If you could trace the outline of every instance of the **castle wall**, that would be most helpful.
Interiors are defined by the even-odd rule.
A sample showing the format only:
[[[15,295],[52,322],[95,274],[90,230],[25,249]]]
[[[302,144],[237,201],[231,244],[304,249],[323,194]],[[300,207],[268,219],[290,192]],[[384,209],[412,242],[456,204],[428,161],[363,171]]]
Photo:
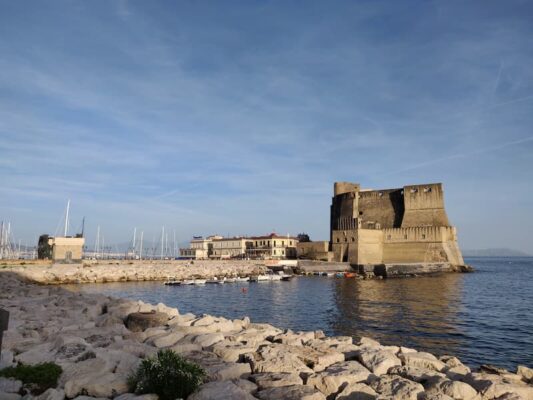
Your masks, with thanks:
[[[354,264],[381,264],[383,261],[383,230],[367,229],[359,229],[357,232],[357,254],[355,258],[350,258],[349,261]]]
[[[358,215],[362,220],[362,228],[387,228],[400,227],[404,211],[404,204],[403,200],[402,189],[389,189],[391,190],[369,191],[365,191],[359,192]],[[377,222],[378,226],[375,225]]]
[[[340,182],[335,185],[331,208],[330,236],[331,246],[335,261],[361,265],[371,264],[424,263],[448,263],[456,265],[463,265],[464,261],[458,246],[455,228],[450,226],[444,207],[444,196],[441,184],[410,185],[399,189],[377,190],[361,190],[358,184]]]
[[[447,262],[458,265],[464,264],[457,242],[455,227],[441,227],[431,226],[429,227],[419,227],[388,229],[383,229],[383,263],[387,264],[396,263],[416,263]]]
[[[450,226],[444,207],[444,194],[441,184],[427,184],[425,185],[415,185],[405,186],[403,192],[405,211],[401,225],[402,228],[406,227],[425,226]]]
[[[327,261],[331,261],[333,256],[329,249],[329,241],[314,241],[312,242],[301,242],[297,243],[297,257],[300,259],[318,260]]]

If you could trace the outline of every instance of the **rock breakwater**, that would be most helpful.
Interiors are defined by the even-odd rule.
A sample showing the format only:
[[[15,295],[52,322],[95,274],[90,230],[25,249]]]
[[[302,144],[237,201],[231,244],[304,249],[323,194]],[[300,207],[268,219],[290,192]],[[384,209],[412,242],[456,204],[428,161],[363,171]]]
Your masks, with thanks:
[[[532,370],[522,365],[515,374],[502,369],[486,367],[474,372],[451,355],[439,357],[412,349],[395,346],[384,346],[369,338],[354,339],[348,336],[326,337],[321,331],[301,332],[280,329],[268,324],[253,323],[247,318],[231,320],[208,315],[180,314],[178,310],[161,304],[154,305],[99,295],[74,293],[58,286],[43,286],[25,282],[15,272],[0,272],[0,306],[11,313],[10,328],[5,333],[0,368],[19,362],[26,364],[54,361],[64,369],[56,387],[35,398],[40,400],[65,399],[112,398],[120,400],[155,399],[155,395],[136,396],[128,392],[127,378],[143,359],[154,354],[160,349],[171,349],[202,366],[208,373],[209,381],[188,398],[194,400],[215,399],[336,399],[340,400],[357,399],[488,399],[533,399]],[[0,379],[0,398],[17,400],[25,393],[20,381]]]
[[[13,272],[30,281],[42,284],[67,284],[139,281],[163,281],[169,279],[181,280],[198,278],[209,279],[216,277],[247,276],[265,273],[269,269],[260,262],[236,260],[228,261],[224,260],[214,261],[209,260],[189,261],[180,261],[176,260],[168,261],[122,261],[96,262],[88,260],[82,264],[45,264],[5,266],[4,270]]]

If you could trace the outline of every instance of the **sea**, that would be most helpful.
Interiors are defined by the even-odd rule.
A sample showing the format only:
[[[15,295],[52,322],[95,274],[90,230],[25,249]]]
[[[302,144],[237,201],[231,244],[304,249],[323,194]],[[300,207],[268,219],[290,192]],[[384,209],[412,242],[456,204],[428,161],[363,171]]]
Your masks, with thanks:
[[[70,290],[98,293],[153,303],[162,303],[179,309],[180,313],[209,314],[233,319],[249,316],[252,322],[263,322],[297,331],[321,330],[328,335],[349,335],[357,338],[364,336],[373,338],[386,345],[401,345],[440,355],[454,355],[473,368],[488,364],[515,370],[518,364],[533,367],[533,258],[519,258],[471,257],[464,261],[476,269],[474,273],[377,280],[360,280],[320,276],[301,276],[286,282],[233,283],[199,286],[166,286],[161,282],[142,282],[66,285]]]

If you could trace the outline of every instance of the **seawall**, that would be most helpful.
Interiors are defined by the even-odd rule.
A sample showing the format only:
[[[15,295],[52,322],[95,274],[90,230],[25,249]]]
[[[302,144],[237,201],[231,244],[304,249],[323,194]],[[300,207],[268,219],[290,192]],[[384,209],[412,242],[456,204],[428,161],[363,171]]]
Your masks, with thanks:
[[[57,286],[44,286],[26,282],[15,272],[0,271],[0,306],[11,313],[9,329],[5,333],[0,367],[21,363],[27,364],[54,361],[63,368],[58,387],[47,391],[39,400],[49,399],[104,398],[123,400],[142,399],[128,393],[127,378],[143,359],[154,354],[160,349],[170,349],[199,364],[207,371],[209,379],[189,400],[244,399],[299,399],[316,400],[335,399],[414,399],[479,399],[533,399],[533,370],[520,366],[515,374],[495,367],[473,372],[453,355],[438,356],[399,346],[384,346],[370,338],[353,338],[349,336],[326,337],[321,331],[295,332],[280,329],[271,325],[253,323],[247,318],[233,320],[207,315],[180,314],[179,310],[160,304],[155,305],[98,295],[72,292]],[[147,313],[158,312],[151,327],[139,329],[126,321],[134,313]],[[18,382],[3,380],[0,384],[8,393],[0,393],[0,398],[20,399],[25,390]],[[142,400],[156,400],[155,396],[144,396]],[[25,400],[33,399],[27,394]]]

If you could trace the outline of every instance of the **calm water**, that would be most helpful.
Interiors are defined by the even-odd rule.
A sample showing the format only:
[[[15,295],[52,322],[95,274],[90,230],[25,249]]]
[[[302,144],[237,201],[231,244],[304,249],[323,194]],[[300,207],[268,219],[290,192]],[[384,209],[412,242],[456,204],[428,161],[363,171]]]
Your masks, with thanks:
[[[68,287],[71,289],[96,292],[154,303],[160,302],[179,308],[180,312],[204,313],[233,318],[248,316],[255,322],[267,322],[279,327],[297,330],[321,330],[330,335],[370,336],[385,344],[403,345],[438,354],[453,354],[471,366],[489,363],[513,369],[520,363],[533,367],[533,286],[530,281],[533,270],[533,258],[469,258],[466,263],[474,266],[478,272],[471,274],[447,274],[436,277],[362,281],[321,277],[299,277],[289,282],[269,282],[195,286],[166,286],[155,282],[91,284]]]

